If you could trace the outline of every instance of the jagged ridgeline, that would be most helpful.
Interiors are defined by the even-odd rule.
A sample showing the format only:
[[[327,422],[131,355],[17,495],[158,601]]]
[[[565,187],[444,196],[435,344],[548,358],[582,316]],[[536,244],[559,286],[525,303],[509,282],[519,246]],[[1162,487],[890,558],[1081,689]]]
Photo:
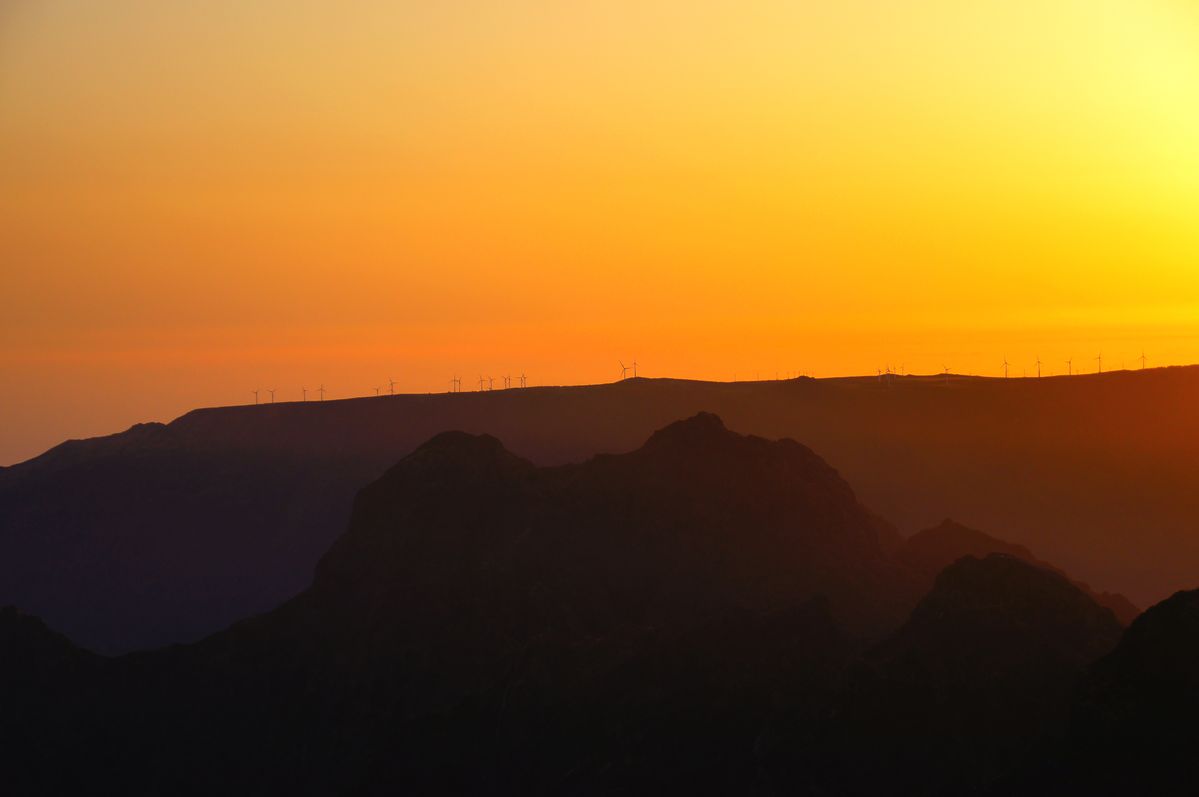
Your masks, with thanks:
[[[0,470],[0,604],[17,604],[85,648],[112,654],[198,640],[246,616],[268,611],[308,586],[317,562],[344,530],[355,495],[404,456],[447,429],[491,434],[537,465],[555,465],[637,448],[657,429],[701,411],[717,412],[731,428],[773,439],[789,437],[812,447],[850,482],[862,503],[909,535],[948,516],[1020,545],[1101,590],[1118,591],[1145,607],[1189,586],[1199,567],[1199,539],[1193,533],[1199,498],[1193,483],[1199,433],[1194,407],[1199,391],[1199,366],[1066,379],[993,380],[972,378],[808,379],[730,384],[640,377],[615,384],[301,402],[194,410],[168,424],[145,424],[106,438],[67,442],[28,462]],[[1117,613],[1126,619],[1136,612],[1125,604]]]
[[[7,609],[0,617],[0,677],[12,685],[0,707],[10,783],[23,792],[346,794],[846,793],[955,793],[994,789],[1039,767],[1046,746],[1068,737],[1076,690],[1092,663],[1117,646],[1122,627],[1115,614],[1062,574],[1027,558],[989,552],[1006,544],[952,524],[906,543],[858,502],[851,487],[822,459],[798,442],[738,435],[709,413],[661,428],[638,450],[559,467],[535,467],[489,436],[453,432],[435,436],[357,494],[348,528],[321,559],[310,587],[280,607],[191,645],[107,659],[80,650],[32,618]]]

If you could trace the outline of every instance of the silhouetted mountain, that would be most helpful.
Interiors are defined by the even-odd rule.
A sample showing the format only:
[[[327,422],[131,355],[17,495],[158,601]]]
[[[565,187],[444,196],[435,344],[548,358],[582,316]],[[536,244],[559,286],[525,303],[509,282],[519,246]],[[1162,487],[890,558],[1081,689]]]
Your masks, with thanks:
[[[1068,736],[1045,752],[1041,764],[1015,783],[1013,790],[1041,794],[1082,793],[1104,795],[1150,794],[1157,795],[1193,795],[1199,772],[1199,719],[1199,590],[1178,593],[1143,613],[1129,628],[1114,651],[1093,665],[1075,703]]]
[[[1089,664],[1112,649],[1122,632],[1113,615],[1060,575],[1004,554],[991,554],[982,559],[966,556],[944,570],[898,634],[871,651],[850,673],[850,682],[824,729],[789,762],[803,776],[815,771],[817,782],[832,793],[964,794],[984,791],[1038,750],[1042,741],[1065,728],[1073,686]]]
[[[88,777],[75,778],[76,766],[85,769],[89,754],[76,741],[81,738],[97,736],[99,716],[88,706],[89,699],[94,696],[101,662],[99,657],[79,649],[63,636],[48,629],[40,619],[23,614],[13,607],[2,607],[0,611],[0,716],[0,769],[3,773],[4,789],[12,794],[69,792],[86,786]]]
[[[445,432],[419,448],[358,494],[348,530],[321,560],[311,588],[279,608],[198,643],[101,663],[92,677],[99,686],[74,697],[84,715],[113,717],[105,736],[123,739],[119,748],[84,727],[67,747],[84,750],[101,783],[125,790],[215,792],[234,782],[248,791],[326,793],[357,789],[389,793],[402,784],[427,793],[565,791],[687,783],[699,791],[722,790],[756,773],[755,740],[775,711],[814,715],[852,649],[852,637],[896,626],[915,597],[909,574],[882,557],[877,523],[834,470],[801,444],[736,435],[712,415],[702,414],[663,428],[632,454],[599,456],[583,464],[540,469],[510,453],[494,437]],[[848,640],[836,629],[830,611],[852,632]],[[73,711],[60,709],[55,717],[68,728]]]
[[[947,566],[965,556],[984,557],[993,553],[1001,553],[1059,573],[1068,578],[1067,574],[1050,564],[1039,560],[1024,546],[1012,544],[947,519],[939,525],[917,533],[907,540],[896,550],[895,555],[899,561],[925,574],[929,584]],[[1141,612],[1123,595],[1104,592],[1096,592],[1083,582],[1071,581],[1080,589],[1089,595],[1100,605],[1110,609],[1122,625],[1129,625]]]
[[[812,451],[797,443],[737,435],[708,413],[660,429],[640,449],[575,465],[537,467],[486,435],[446,432],[422,445],[357,494],[348,529],[321,559],[310,587],[281,606],[194,644],[109,659],[86,653],[14,609],[0,612],[0,678],[22,685],[0,703],[0,751],[7,784],[20,793],[225,794],[701,794],[1030,793],[1029,780],[1071,791],[1088,748],[1079,728],[1120,727],[1125,720],[1186,719],[1167,704],[1170,692],[1194,698],[1195,597],[1183,596],[1145,613],[1110,657],[1121,628],[1112,614],[1057,572],[1006,555],[960,558],[937,576],[932,591],[917,601],[925,573],[898,560],[885,526],[859,504],[847,483]],[[1044,765],[1041,752],[1065,738],[1075,754]],[[889,628],[898,630],[862,655],[862,641]],[[907,552],[943,550],[926,538]]]
[[[0,602],[20,605],[87,647],[109,652],[193,639],[277,604],[304,587],[320,555],[341,532],[356,490],[434,434],[453,429],[497,435],[516,452],[541,465],[557,464],[638,446],[654,429],[702,410],[716,411],[736,428],[764,436],[801,438],[849,478],[866,504],[907,532],[928,527],[946,514],[997,530],[1089,582],[1125,592],[1139,603],[1149,603],[1188,583],[1199,564],[1199,539],[1191,533],[1199,504],[1191,473],[1199,447],[1199,423],[1192,410],[1199,389],[1199,368],[1043,380],[897,377],[724,384],[640,379],[609,385],[293,403],[197,410],[167,425],[143,424],[117,436],[67,443],[36,459],[0,471]]]

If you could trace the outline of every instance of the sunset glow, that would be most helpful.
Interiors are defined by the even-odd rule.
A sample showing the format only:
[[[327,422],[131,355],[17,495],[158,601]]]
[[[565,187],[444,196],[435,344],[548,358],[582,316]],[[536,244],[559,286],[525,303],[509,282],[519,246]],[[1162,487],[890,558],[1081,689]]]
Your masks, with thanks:
[[[871,373],[882,367],[1001,375],[1004,356],[1018,377],[1042,358],[1047,371],[1129,366],[1145,351],[1153,365],[1199,361],[1199,13],[1191,0],[851,0],[835,3],[639,0],[635,2],[212,2],[15,0],[0,7],[0,464],[22,460],[63,439],[116,431],[138,420],[168,419],[195,406],[252,402],[251,389],[277,388],[280,402],[324,382],[333,398],[371,394],[391,376],[403,392],[445,391],[449,379],[527,372],[531,385],[612,381],[620,360],[638,359],[643,375],[727,380]]]

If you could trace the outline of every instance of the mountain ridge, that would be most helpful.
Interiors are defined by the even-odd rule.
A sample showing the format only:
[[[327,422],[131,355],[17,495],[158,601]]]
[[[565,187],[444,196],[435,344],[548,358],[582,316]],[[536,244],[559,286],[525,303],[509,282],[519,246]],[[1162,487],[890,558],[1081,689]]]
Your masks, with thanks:
[[[700,411],[714,411],[737,428],[767,438],[799,438],[846,476],[865,505],[907,535],[932,526],[946,515],[1002,534],[1087,583],[1123,593],[1144,606],[1184,585],[1199,564],[1199,542],[1190,533],[1199,503],[1190,473],[1199,449],[1199,425],[1190,409],[1199,397],[1199,368],[1042,380],[937,379],[910,377],[721,384],[647,379],[600,386],[350,399],[194,411],[163,427],[148,426],[116,439],[60,451],[52,459],[0,470],[0,602],[20,604],[91,648],[109,653],[199,638],[244,615],[264,611],[304,587],[320,555],[341,531],[356,491],[431,436],[450,429],[497,435],[514,452],[540,465],[557,465],[638,447],[657,428]],[[1111,423],[1136,408],[1130,423]]]

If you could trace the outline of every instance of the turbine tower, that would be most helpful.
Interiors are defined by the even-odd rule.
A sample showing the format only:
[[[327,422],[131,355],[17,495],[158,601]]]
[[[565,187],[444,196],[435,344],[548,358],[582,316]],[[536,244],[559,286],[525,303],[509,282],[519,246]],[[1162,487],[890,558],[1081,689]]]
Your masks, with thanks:
[[[254,402],[256,406],[259,402],[259,391],[260,390],[256,389],[251,391],[253,393],[255,401]]]
[[[623,362],[618,360],[620,364],[621,370],[621,381],[626,380],[628,375],[629,367],[625,366]]]
[[[269,403],[275,403],[275,397],[276,389],[268,389],[267,393],[269,393],[271,398]]]
[[[1138,358],[1141,364],[1141,370],[1144,370],[1146,368],[1147,358],[1145,353],[1143,349],[1142,355]]]
[[[1068,375],[1072,376],[1072,358],[1066,361],[1066,362],[1068,366]]]
[[[527,387],[526,375],[523,370],[519,378],[520,382],[520,387],[523,388]]]
[[[307,400],[307,391],[306,387],[302,386],[302,399],[305,403]]]
[[[1037,370],[1037,375],[1038,379],[1041,378],[1042,373],[1041,372],[1042,361],[1040,359],[1038,353],[1036,362]]]
[[[1003,363],[1004,373],[1004,377],[1005,379],[1009,377],[1009,363],[1007,360],[1005,354]]]
[[[394,396],[395,392],[394,390],[396,382],[393,378],[389,377],[389,394]]]
[[[1102,355],[1101,353],[1095,358],[1098,363],[1098,373],[1101,374],[1103,373],[1102,368]]]
[[[376,392],[376,397],[380,397],[381,387],[377,386],[376,386],[374,388]]]
[[[638,365],[636,360],[634,360],[633,365],[633,375],[636,379],[638,375],[637,371]]]
[[[323,402],[325,399],[326,390],[322,382],[317,392],[320,394],[320,400]]]

